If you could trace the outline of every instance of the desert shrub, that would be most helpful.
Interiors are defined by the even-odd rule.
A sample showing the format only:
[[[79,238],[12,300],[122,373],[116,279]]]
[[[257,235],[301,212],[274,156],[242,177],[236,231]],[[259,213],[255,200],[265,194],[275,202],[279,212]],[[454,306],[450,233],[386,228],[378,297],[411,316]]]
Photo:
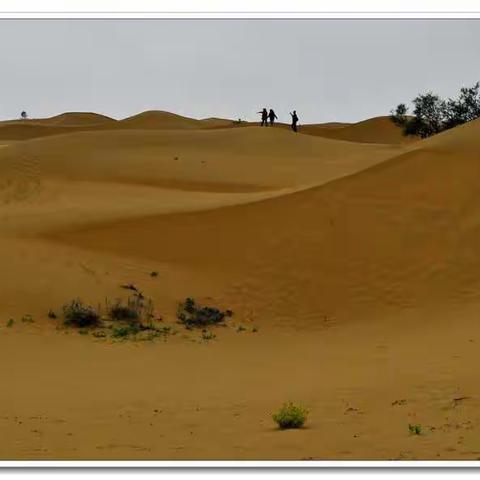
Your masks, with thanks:
[[[206,306],[200,306],[191,298],[187,298],[184,302],[180,303],[178,308],[177,317],[182,324],[187,328],[198,328],[212,325],[221,324],[225,321],[225,318],[233,315],[233,312],[229,310],[223,311],[219,310],[218,308]]]
[[[399,126],[403,126],[406,122],[407,121],[407,117],[408,109],[406,105],[402,103],[397,106],[396,109],[391,111],[391,113],[390,117],[393,122],[394,123]]]
[[[136,292],[125,301],[117,300],[112,304],[107,300],[106,305],[107,314],[111,323],[107,326],[112,330],[111,336],[115,338],[121,338],[134,337],[135,340],[152,340],[158,337],[166,337],[174,334],[169,326],[157,326],[154,321],[153,308],[153,304],[152,300],[147,298],[135,288],[127,288]],[[106,323],[109,323],[107,319]]]
[[[422,431],[422,429],[421,425],[417,424],[413,425],[414,424],[409,424],[409,426],[408,426],[410,434],[416,435],[420,435]]]
[[[448,99],[446,106],[446,111],[445,128],[451,128],[468,122],[480,117],[480,82],[477,82],[475,85],[469,88],[464,87],[460,91],[459,97],[456,99]]]
[[[112,305],[107,299],[106,306],[108,315],[112,320],[119,321],[124,321],[132,323],[140,322],[143,319],[149,319],[153,317],[152,310],[153,312],[153,303],[150,299],[146,299],[143,295],[134,294],[127,299],[125,303],[120,300],[116,300]]]
[[[48,318],[54,319],[58,318],[57,317],[56,313],[52,310],[49,310],[48,314]]]
[[[89,327],[98,325],[100,320],[100,316],[96,309],[91,306],[85,305],[80,299],[76,299],[63,306],[64,322],[67,325],[78,327]]]
[[[304,424],[306,420],[308,412],[304,407],[295,404],[291,402],[287,402],[289,403],[284,404],[280,410],[276,413],[272,415],[273,420],[276,422],[280,429],[294,429],[301,428]]]
[[[6,326],[10,328],[11,327],[14,325],[14,319],[10,318],[6,324]]]
[[[414,132],[422,138],[425,138],[438,133],[444,129],[446,110],[446,103],[439,96],[430,92],[425,94],[417,96],[413,101],[414,105],[414,111],[415,121],[411,123],[408,127],[409,130]]]

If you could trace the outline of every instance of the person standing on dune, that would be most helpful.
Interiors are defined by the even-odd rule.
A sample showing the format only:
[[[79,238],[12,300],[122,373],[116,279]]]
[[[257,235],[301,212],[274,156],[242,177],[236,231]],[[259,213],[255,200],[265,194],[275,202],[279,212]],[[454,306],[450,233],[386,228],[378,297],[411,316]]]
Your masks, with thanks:
[[[275,113],[273,109],[270,109],[269,114],[270,126],[274,127],[274,123],[275,119],[279,119],[278,118]]]
[[[291,113],[290,114],[292,118],[292,122],[291,127],[294,132],[297,132],[297,126],[298,120],[299,120],[295,110]]]
[[[268,113],[266,108],[265,108],[261,111],[256,113],[262,114],[261,115],[261,120],[262,118],[261,124],[262,128],[264,126],[268,126],[267,122],[268,120]]]

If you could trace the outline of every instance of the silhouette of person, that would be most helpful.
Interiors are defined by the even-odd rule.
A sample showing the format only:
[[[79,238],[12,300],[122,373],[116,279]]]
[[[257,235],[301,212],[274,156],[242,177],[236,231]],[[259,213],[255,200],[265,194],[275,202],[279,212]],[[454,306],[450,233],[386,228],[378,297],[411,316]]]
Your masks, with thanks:
[[[297,132],[297,126],[298,120],[299,120],[295,110],[291,113],[290,114],[292,118],[292,122],[291,127],[294,132]]]
[[[261,120],[262,118],[261,125],[262,126],[267,126],[268,117],[268,113],[266,108],[263,108],[263,110],[257,113],[261,114]]]
[[[270,126],[273,126],[274,124],[275,119],[279,119],[278,118],[275,113],[273,109],[270,109],[268,116],[270,121]]]

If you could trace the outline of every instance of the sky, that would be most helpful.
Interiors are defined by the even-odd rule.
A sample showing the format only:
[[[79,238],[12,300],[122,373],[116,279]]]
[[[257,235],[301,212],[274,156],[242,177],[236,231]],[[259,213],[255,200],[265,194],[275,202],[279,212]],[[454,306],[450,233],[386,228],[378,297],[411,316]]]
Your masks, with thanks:
[[[462,86],[473,85],[480,77],[480,20],[239,20],[72,20],[4,20],[0,21],[0,119],[18,118],[23,109],[33,118],[47,117],[67,111],[93,111],[117,118],[123,118],[147,110],[164,110],[195,118],[216,117],[256,120],[262,107],[273,108],[281,121],[289,121],[289,111],[296,109],[301,123],[337,121],[351,122],[386,114],[399,103],[408,103],[419,93],[433,91],[445,97],[454,96]]]

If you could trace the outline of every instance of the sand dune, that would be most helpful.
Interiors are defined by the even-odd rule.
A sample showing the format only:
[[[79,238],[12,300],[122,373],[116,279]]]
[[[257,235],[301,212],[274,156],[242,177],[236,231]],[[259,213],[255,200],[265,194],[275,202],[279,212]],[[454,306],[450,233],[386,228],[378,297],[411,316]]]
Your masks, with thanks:
[[[112,124],[117,123],[115,119],[100,114],[88,112],[68,112],[45,119],[39,120],[33,120],[37,123],[42,123],[48,125],[77,126],[86,125],[97,125]]]
[[[242,191],[270,190],[287,187],[295,188],[324,182],[328,180],[366,167],[399,153],[399,146],[373,146],[341,142],[307,136],[297,136],[289,131],[253,127],[242,129],[235,129],[149,132],[144,130],[80,132],[60,137],[51,137],[20,142],[4,148],[1,152],[0,170],[4,181],[11,176],[11,183],[32,169],[40,174],[57,178],[100,181],[115,181],[193,190]]]
[[[376,117],[353,124],[333,124],[335,128],[332,128],[332,124],[305,125],[301,126],[301,132],[312,135],[316,135],[328,138],[355,142],[368,143],[407,144],[417,140],[417,138],[404,136],[401,128],[393,124],[389,117]]]
[[[147,111],[119,121],[99,114],[84,112],[70,112],[49,118],[7,121],[0,122],[0,140],[21,140],[70,133],[77,131],[87,131],[119,129],[117,130],[130,129],[148,130],[169,129],[195,129],[210,128],[210,123],[166,112],[156,111]]]
[[[116,120],[99,114],[86,112],[69,112],[52,117],[37,119],[25,119],[4,121],[0,121],[0,140],[22,140],[40,137],[56,135],[82,130],[90,130],[95,129],[108,128],[117,123]]]
[[[201,120],[201,122],[211,128],[224,127],[230,127],[233,123],[233,121],[229,119],[226,119],[214,117],[209,117],[211,118],[206,118]]]
[[[0,256],[5,274],[0,281],[0,314],[17,319],[14,328],[0,327],[0,368],[9,401],[0,403],[0,423],[13,441],[0,450],[2,458],[287,459],[477,458],[479,383],[472,366],[477,362],[480,249],[477,193],[480,174],[478,120],[426,140],[403,145],[388,118],[379,118],[348,126],[312,127],[313,135],[297,135],[284,128],[197,128],[190,119],[154,112],[134,117],[116,130],[97,129],[14,142],[0,149]],[[194,343],[195,335],[186,331],[162,344],[109,344],[84,336],[59,334],[45,313],[77,295],[93,303],[123,295],[118,285],[132,282],[153,298],[166,323],[174,325],[177,300],[190,296],[234,310],[234,326],[243,325],[247,334],[229,328],[217,330],[219,339],[209,345]],[[268,414],[286,400],[300,400],[312,411],[307,430],[277,432]],[[408,423],[422,423],[424,435],[409,436]],[[37,320],[33,327],[17,320],[27,312]],[[13,370],[6,361],[22,350]],[[324,138],[326,130],[343,138]]]
[[[423,143],[394,158],[347,178],[261,202],[207,211],[129,221],[77,232],[65,238],[83,247],[111,249],[112,239],[116,237],[115,250],[122,254],[143,256],[157,261],[195,263],[198,268],[212,268],[231,279],[236,272],[238,278],[228,287],[244,292],[236,308],[244,306],[273,315],[277,320],[296,311],[296,324],[303,318],[318,320],[318,310],[338,314],[339,310],[369,306],[378,310],[379,304],[408,306],[429,297],[436,299],[441,288],[443,295],[459,296],[472,280],[471,271],[464,266],[466,259],[475,266],[477,256],[475,219],[477,214],[474,201],[480,172],[476,158],[478,142],[475,136],[477,124],[473,123]],[[133,246],[126,231],[140,239]],[[448,146],[461,143],[463,151]],[[202,240],[190,245],[192,235]],[[160,238],[146,232],[162,232]]]
[[[119,121],[119,126],[138,129],[195,129],[202,128],[205,126],[201,121],[167,112],[161,111],[147,111]]]

